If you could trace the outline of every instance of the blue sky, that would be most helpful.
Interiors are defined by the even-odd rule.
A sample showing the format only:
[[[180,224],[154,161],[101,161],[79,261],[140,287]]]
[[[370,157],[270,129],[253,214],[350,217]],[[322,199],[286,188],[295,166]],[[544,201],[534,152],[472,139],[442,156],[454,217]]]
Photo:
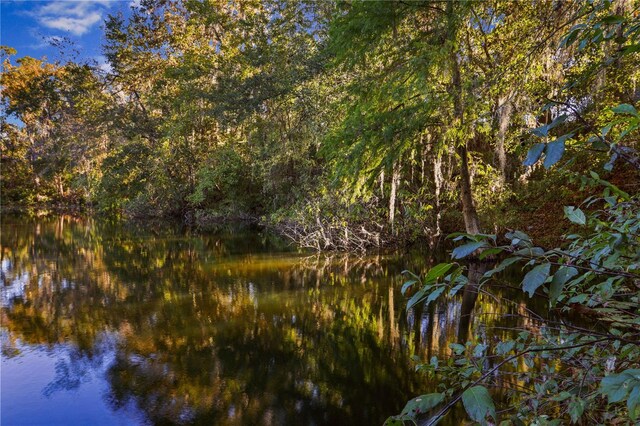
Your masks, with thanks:
[[[72,49],[66,48],[66,57],[61,56],[59,49],[50,45],[51,40],[60,40],[64,37],[71,41],[73,46],[78,52],[77,58],[81,60],[93,60],[104,64],[104,58],[101,54],[101,46],[103,39],[103,22],[107,15],[116,13],[120,11],[126,14],[133,0],[52,0],[0,0],[0,43],[17,49],[17,57],[28,56],[39,58],[46,56],[49,61],[63,61],[71,58]]]

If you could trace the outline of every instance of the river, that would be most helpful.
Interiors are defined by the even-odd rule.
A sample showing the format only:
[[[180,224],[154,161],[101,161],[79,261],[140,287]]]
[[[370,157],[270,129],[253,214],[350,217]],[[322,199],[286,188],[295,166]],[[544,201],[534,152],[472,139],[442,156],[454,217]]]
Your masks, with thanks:
[[[400,293],[404,268],[419,272],[446,256],[442,253],[383,254],[362,256],[300,252],[258,228],[229,228],[201,234],[165,226],[142,226],[61,216],[49,218],[3,217],[0,242],[2,323],[1,420],[2,425],[256,424],[273,425],[381,425],[388,416],[399,412],[410,397],[434,391],[436,383],[415,371],[414,356],[426,361],[435,356],[446,359],[450,353],[449,344],[469,339],[495,342],[512,329],[534,329],[540,325],[528,309],[544,312],[543,303],[505,303],[499,288],[491,295],[468,291],[427,307],[404,311],[405,299]],[[446,421],[455,425],[460,414],[454,411]],[[518,379],[505,375],[504,381]]]

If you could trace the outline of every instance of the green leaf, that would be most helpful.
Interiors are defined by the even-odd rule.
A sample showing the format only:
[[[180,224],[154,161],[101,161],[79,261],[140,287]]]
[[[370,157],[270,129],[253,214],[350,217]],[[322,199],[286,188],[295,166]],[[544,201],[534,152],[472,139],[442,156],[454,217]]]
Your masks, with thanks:
[[[613,153],[610,158],[610,159],[603,167],[604,169],[608,171],[612,171],[615,163],[618,158],[618,154],[617,153]]]
[[[452,297],[456,295],[466,284],[462,283],[460,283],[450,290],[449,294],[448,292],[449,297]]]
[[[496,273],[502,272],[505,269],[509,266],[521,260],[523,258],[516,256],[512,257],[510,257],[505,259],[495,268],[486,272],[483,276],[485,278],[489,278]]]
[[[575,398],[570,401],[568,406],[568,410],[571,418],[572,423],[577,423],[579,419],[582,415],[584,411],[585,405],[585,401],[579,398]]]
[[[465,349],[466,349],[465,346],[457,343],[451,343],[450,345],[449,343],[449,347],[455,354],[459,355],[463,353],[464,353]]]
[[[547,137],[550,130],[558,125],[563,123],[567,119],[567,115],[563,114],[555,118],[551,123],[532,129],[532,133],[537,136],[542,137]]]
[[[529,294],[529,297],[532,297],[535,292],[545,281],[549,275],[551,263],[546,263],[537,266],[527,273],[524,278],[522,283],[523,287],[523,290]]]
[[[487,247],[487,243],[483,241],[478,242],[472,242],[455,248],[452,252],[452,259],[460,259],[466,257],[474,252],[478,249],[483,247]]]
[[[562,292],[564,286],[567,281],[579,273],[575,267],[561,266],[556,273],[555,273],[551,282],[549,295],[550,301],[551,306],[555,306],[558,299]]]
[[[497,355],[503,355],[509,352],[514,349],[515,345],[515,341],[503,341],[505,342],[501,342],[496,345],[495,351]]]
[[[628,104],[621,104],[611,109],[613,112],[619,114],[627,114],[635,116],[638,116],[638,113],[636,109],[632,105]]]
[[[544,167],[548,169],[560,160],[564,152],[565,148],[565,141],[574,135],[571,133],[562,136],[556,140],[547,144],[545,148],[545,154]]]
[[[626,373],[631,370],[625,370],[627,371],[617,374],[612,374],[603,378],[600,384],[600,391],[607,396],[609,404],[622,401],[626,397],[629,392],[629,387],[624,383],[633,378]]]
[[[414,279],[415,280],[410,280],[405,282],[402,287],[401,290],[401,292],[404,296],[408,290],[418,281]]]
[[[571,45],[576,39],[577,37],[580,33],[581,32],[579,28],[577,29],[572,29],[561,42],[561,46],[563,47],[567,47]]]
[[[500,253],[504,250],[503,249],[498,247],[495,247],[490,249],[484,250],[478,256],[481,261],[487,257],[495,255]]]
[[[414,419],[408,416],[391,416],[385,420],[384,425],[385,426],[403,426],[405,425],[405,421],[409,421],[415,423]]]
[[[412,296],[407,303],[406,311],[407,310],[408,311],[423,300],[424,300],[426,293],[430,287],[426,286],[424,287],[423,287]]]
[[[551,398],[551,400],[557,402],[561,402],[573,396],[572,395],[572,394],[566,391],[563,391],[559,394]]]
[[[432,394],[427,394],[416,397],[407,402],[400,415],[402,416],[406,415],[415,418],[418,416],[427,412],[435,407],[443,401],[445,395],[442,393],[430,393]]]
[[[436,289],[430,293],[426,300],[427,305],[434,301],[443,293],[446,288],[447,287],[441,286]]]
[[[483,344],[479,344],[474,348],[473,355],[475,358],[479,358],[482,357],[487,347],[487,345]]]
[[[440,263],[429,270],[425,278],[424,283],[430,283],[435,281],[439,278],[445,275],[455,264],[449,263]]]
[[[634,387],[631,392],[627,400],[627,406],[630,416],[633,421],[637,420],[639,416],[638,409],[640,405],[640,384]]]
[[[617,24],[625,22],[625,20],[624,16],[618,15],[610,15],[602,18],[601,21],[602,22],[606,24]]]
[[[512,254],[514,255],[532,257],[537,257],[541,256],[545,253],[543,249],[539,247],[528,247],[516,251]]]
[[[565,206],[564,209],[565,216],[572,222],[577,224],[584,225],[586,224],[586,218],[584,213],[578,208],[571,206]]]
[[[511,240],[511,244],[514,245],[518,245],[519,241],[524,241],[528,243],[531,243],[531,238],[526,234],[520,231],[516,230],[516,231],[505,233],[505,237]]]
[[[462,395],[462,399],[465,410],[472,420],[485,424],[487,415],[496,420],[495,405],[487,389],[483,386],[473,386],[465,391]]]
[[[533,145],[533,147],[528,151],[526,159],[522,162],[524,166],[531,166],[535,164],[539,159],[546,145],[542,143],[538,143]]]

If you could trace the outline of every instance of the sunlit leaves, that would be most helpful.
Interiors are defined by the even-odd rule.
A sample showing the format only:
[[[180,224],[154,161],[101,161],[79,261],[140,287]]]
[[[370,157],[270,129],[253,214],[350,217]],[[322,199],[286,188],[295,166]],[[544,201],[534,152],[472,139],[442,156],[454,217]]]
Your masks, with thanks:
[[[426,303],[427,305],[435,301],[449,289],[448,296],[452,297],[462,288],[467,284],[468,280],[462,273],[464,268],[455,263],[441,263],[431,268],[427,273],[424,279],[422,279],[410,271],[402,272],[411,278],[403,284],[402,291],[403,295],[407,295],[410,289],[419,284],[420,286],[410,298],[407,303],[407,311],[420,303]]]
[[[446,274],[454,265],[450,263],[440,263],[429,270],[424,280],[425,283],[429,283],[432,282]]]

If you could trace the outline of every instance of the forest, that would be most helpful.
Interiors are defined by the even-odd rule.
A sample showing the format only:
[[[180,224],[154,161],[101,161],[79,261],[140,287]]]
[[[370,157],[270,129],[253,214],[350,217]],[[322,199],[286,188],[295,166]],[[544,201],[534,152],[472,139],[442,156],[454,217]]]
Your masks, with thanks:
[[[550,310],[581,315],[603,327],[597,331],[568,326],[561,318],[554,326],[501,342],[491,354],[481,341],[452,345],[449,360],[423,359],[417,370],[442,379],[438,391],[412,400],[388,424],[416,424],[435,411],[426,424],[435,424],[460,400],[472,421],[506,424],[630,424],[640,418],[640,253],[639,154],[640,3],[634,0],[542,1],[442,1],[141,0],[128,15],[114,14],[105,19],[102,50],[109,67],[71,57],[58,61],[22,56],[12,46],[2,46],[1,196],[2,212],[70,211],[140,222],[167,220],[203,229],[221,223],[248,221],[272,229],[306,250],[359,252],[419,245],[451,245],[451,260],[422,273],[406,272],[407,309],[455,294],[470,283],[478,287],[517,263],[526,271],[520,287],[529,296],[543,294]],[[488,391],[495,369],[522,361],[532,370],[506,415],[497,410]],[[500,261],[479,273],[465,263],[466,258]],[[61,41],[59,49],[70,53],[74,48]]]
[[[548,222],[548,218],[531,211],[530,204],[542,204],[549,214],[563,211],[553,205],[575,194],[580,184],[566,185],[571,176],[602,163],[615,175],[614,162],[630,157],[631,135],[618,147],[618,130],[613,141],[591,141],[593,128],[617,118],[610,108],[637,101],[637,11],[633,2],[469,2],[332,2],[244,1],[238,2],[148,1],[133,9],[131,16],[111,15],[104,24],[104,52],[109,69],[87,62],[47,62],[46,58],[15,57],[15,49],[3,47],[2,208],[42,209],[72,207],[131,218],[165,218],[198,224],[238,219],[255,220],[275,227],[301,244],[318,249],[358,249],[402,245],[426,238],[432,240],[462,228],[472,233],[520,227],[522,221]],[[542,237],[558,230],[531,223]],[[624,183],[625,168],[614,182]]]

